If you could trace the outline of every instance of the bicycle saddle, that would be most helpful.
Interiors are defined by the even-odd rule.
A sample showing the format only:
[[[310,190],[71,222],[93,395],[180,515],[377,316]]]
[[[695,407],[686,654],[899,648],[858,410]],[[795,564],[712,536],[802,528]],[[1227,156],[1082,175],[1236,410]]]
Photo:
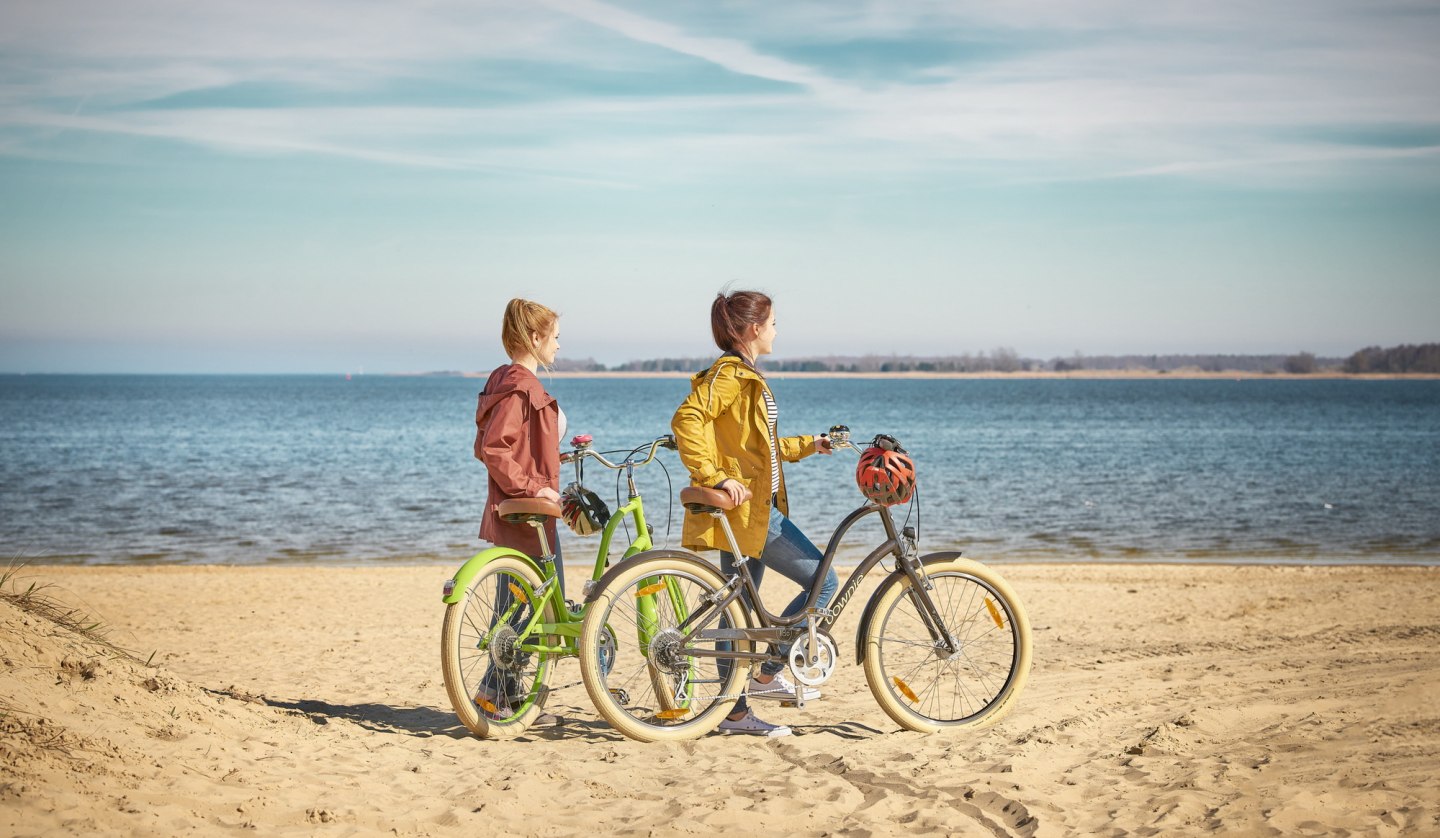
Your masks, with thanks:
[[[512,498],[500,502],[497,510],[502,519],[511,523],[520,523],[535,520],[542,520],[547,517],[558,518],[562,516],[562,510],[557,502],[541,498]]]
[[[679,494],[681,503],[689,511],[693,513],[707,513],[717,510],[729,510],[735,507],[727,493],[718,489],[691,486],[681,489]]]

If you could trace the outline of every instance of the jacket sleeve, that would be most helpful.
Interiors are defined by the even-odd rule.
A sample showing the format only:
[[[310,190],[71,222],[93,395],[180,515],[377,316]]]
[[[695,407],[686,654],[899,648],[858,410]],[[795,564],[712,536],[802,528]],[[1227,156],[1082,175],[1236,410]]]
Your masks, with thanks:
[[[671,425],[680,458],[690,474],[693,485],[712,487],[727,479],[740,476],[725,474],[719,463],[719,453],[713,444],[714,436],[709,426],[719,416],[728,411],[741,391],[741,386],[730,365],[724,365],[693,390],[675,411]]]
[[[478,395],[476,405],[475,417],[476,427],[476,434],[473,445],[473,452],[475,459],[483,461],[483,448],[485,423],[488,419],[486,408],[487,395],[491,382],[496,373],[492,372],[484,387]]]
[[[477,444],[477,454],[502,492],[508,497],[535,497],[546,484],[539,480],[528,459],[529,446],[524,444],[528,426],[529,403],[521,392],[499,401],[492,409],[481,439]]]
[[[800,436],[783,437],[778,440],[781,459],[786,462],[796,462],[815,453],[814,442],[816,438],[812,435],[798,435]]]

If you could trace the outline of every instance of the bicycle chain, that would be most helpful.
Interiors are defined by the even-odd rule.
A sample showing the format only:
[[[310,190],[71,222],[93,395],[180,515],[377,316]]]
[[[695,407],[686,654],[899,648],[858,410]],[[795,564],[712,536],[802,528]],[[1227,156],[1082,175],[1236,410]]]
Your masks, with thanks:
[[[547,687],[548,693],[553,694],[562,690],[577,686],[583,685],[583,680],[579,680],[555,687]],[[723,694],[712,697],[712,701],[738,700],[743,697],[747,697],[747,694],[742,692],[737,694]]]

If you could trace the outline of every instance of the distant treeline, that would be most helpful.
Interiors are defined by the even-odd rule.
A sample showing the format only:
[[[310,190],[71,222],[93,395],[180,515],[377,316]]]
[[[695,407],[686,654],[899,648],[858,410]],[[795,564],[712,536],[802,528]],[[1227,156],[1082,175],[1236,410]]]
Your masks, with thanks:
[[[884,373],[928,372],[943,373],[1016,372],[1038,371],[1061,372],[1084,370],[1107,371],[1184,371],[1312,374],[1329,370],[1350,373],[1440,373],[1440,344],[1403,345],[1389,349],[1370,347],[1358,351],[1347,358],[1318,357],[1306,351],[1288,355],[1245,355],[1227,354],[1075,355],[1051,360],[1021,357],[1013,348],[1003,347],[991,351],[942,356],[884,355],[846,356],[821,356],[764,360],[763,367],[773,372]],[[715,356],[638,359],[609,367],[588,358],[580,360],[558,359],[553,368],[560,372],[695,372],[710,366]]]
[[[1387,349],[1369,347],[1357,351],[1344,361],[1343,370],[1348,373],[1440,373],[1440,344],[1403,345]]]
[[[1076,355],[1068,358],[1053,359],[1040,368],[1061,372],[1082,369],[1108,371],[1138,370],[1143,371],[1164,371],[1195,370],[1206,372],[1312,373],[1324,368],[1338,367],[1342,358],[1318,358],[1311,353],[1302,352],[1294,355],[1244,355],[1222,354],[1207,355],[1195,354],[1099,356]]]
[[[1043,368],[1043,362],[1022,358],[1012,349],[1002,348],[990,353],[967,354],[952,356],[823,356],[786,359],[764,359],[764,370],[775,372],[836,372],[845,373],[1018,371]],[[662,358],[630,361],[608,369],[619,372],[695,372],[706,368],[714,362],[716,356],[682,358]],[[586,359],[570,369],[585,371],[607,369],[591,359]],[[557,360],[556,370],[562,369]]]

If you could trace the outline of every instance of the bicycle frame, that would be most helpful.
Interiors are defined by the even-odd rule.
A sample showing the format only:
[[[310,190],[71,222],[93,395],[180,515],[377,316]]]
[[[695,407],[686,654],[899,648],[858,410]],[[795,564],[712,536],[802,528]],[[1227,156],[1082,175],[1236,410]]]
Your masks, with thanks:
[[[903,572],[914,584],[919,611],[933,640],[952,654],[959,648],[958,641],[946,627],[927,591],[931,588],[911,537],[897,532],[889,507],[868,503],[846,516],[831,537],[816,575],[818,580],[830,571],[843,536],[858,522],[872,512],[880,515],[887,539],[863,559],[838,592],[829,608],[817,608],[819,586],[812,586],[803,609],[787,618],[773,614],[766,608],[748,566],[752,559],[737,557],[735,573],[717,598],[685,619],[678,627],[690,637],[701,640],[737,640],[775,644],[789,642],[797,636],[802,626],[813,633],[835,624],[869,573],[887,556],[895,557],[898,571]],[[760,627],[750,628],[706,629],[729,604],[741,596],[747,597],[748,610],[760,619]],[[775,656],[767,653],[695,648],[686,645],[687,653],[697,657],[716,657],[762,661],[774,660]]]
[[[689,740],[717,729],[745,695],[778,699],[786,706],[806,707],[804,687],[817,687],[831,679],[842,655],[831,633],[877,565],[883,568],[877,583],[867,588],[857,629],[856,659],[877,702],[900,727],[920,732],[984,727],[1000,717],[1023,685],[1032,655],[1028,619],[1014,592],[998,574],[952,550],[921,555],[916,534],[888,503],[895,495],[867,491],[864,472],[860,484],[868,500],[841,518],[821,552],[809,546],[813,562],[800,579],[804,590],[782,616],[772,612],[762,598],[755,553],[740,554],[728,512],[749,495],[744,485],[695,486],[681,491],[680,500],[689,514],[710,516],[712,521],[687,521],[687,531],[698,523],[708,545],[725,545],[736,561],[724,571],[689,549],[653,549],[613,566],[589,592],[579,652],[584,685],[601,716],[624,735],[644,742]],[[867,529],[859,539],[867,550],[832,600],[822,599],[820,580],[832,577],[839,550],[858,523],[876,513],[884,530]],[[764,673],[788,666],[796,685],[759,690],[745,678],[767,681]],[[850,447],[848,427],[836,425],[829,447]]]
[[[518,648],[524,652],[575,655],[584,612],[578,615],[570,613],[561,591],[553,561],[553,555],[536,559],[514,548],[494,547],[481,552],[465,562],[446,586],[447,592],[441,600],[448,605],[462,600],[472,581],[488,563],[502,556],[510,556],[524,560],[544,581],[538,590],[516,592],[520,601],[533,600],[536,604],[530,620],[516,632],[522,637],[534,637],[538,641],[548,638],[558,639],[559,645],[540,642],[520,644]],[[609,564],[609,551],[615,532],[627,520],[633,524],[636,533],[621,559],[652,549],[653,545],[644,512],[643,500],[634,481],[634,469],[652,461],[658,448],[670,438],[662,437],[651,444],[648,458],[638,463],[627,459],[618,464],[610,462],[601,454],[589,449],[587,442],[575,451],[564,455],[562,462],[575,462],[584,457],[592,457],[610,469],[625,469],[628,482],[628,501],[613,513],[603,528],[593,567],[590,585],[601,577]],[[557,618],[552,622],[542,622],[547,601]]]
[[[561,646],[525,643],[520,648],[530,652],[573,654],[577,651],[576,642],[580,634],[583,615],[571,615],[562,597],[552,563],[547,563],[549,571],[545,576],[546,581],[536,593],[541,607],[537,607],[531,620],[519,634],[524,637],[538,635],[558,636],[563,641]],[[653,548],[643,509],[643,500],[639,494],[633,494],[625,505],[616,510],[603,529],[592,573],[592,580],[600,578],[608,565],[609,546],[617,529],[627,518],[632,521],[636,529],[636,535],[622,556],[622,560]],[[553,604],[553,611],[558,617],[557,622],[540,622],[546,599]]]

